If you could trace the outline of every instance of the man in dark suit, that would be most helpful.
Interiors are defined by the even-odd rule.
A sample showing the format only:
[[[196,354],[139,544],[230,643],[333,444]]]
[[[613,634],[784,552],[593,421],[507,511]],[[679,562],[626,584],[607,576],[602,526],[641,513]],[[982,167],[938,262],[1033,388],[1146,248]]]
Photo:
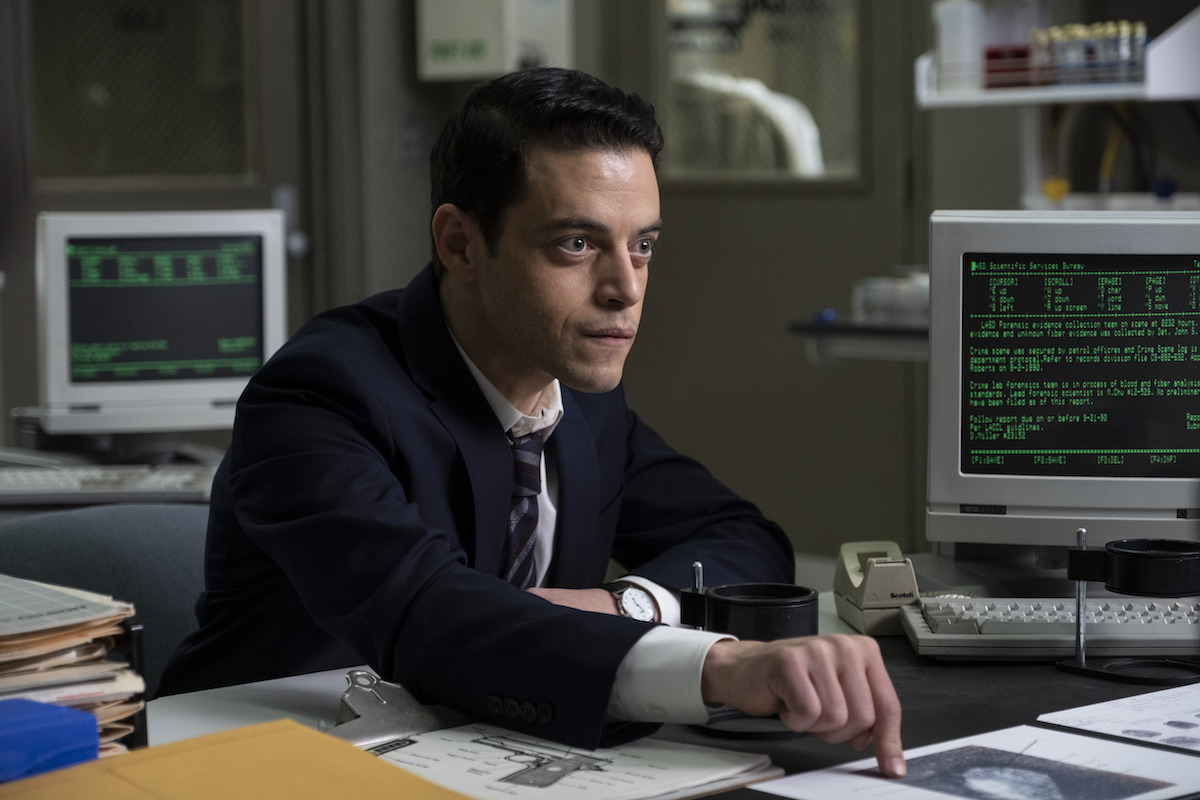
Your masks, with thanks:
[[[432,156],[434,261],[407,287],[320,315],[302,328],[256,376],[240,400],[231,447],[214,483],[204,592],[197,605],[201,629],[183,644],[161,680],[167,693],[364,663],[428,701],[454,706],[503,725],[586,748],[646,734],[662,721],[703,722],[711,704],[730,704],[752,714],[779,713],[786,723],[827,740],[874,746],[885,773],[902,773],[898,703],[873,641],[863,637],[826,637],[753,643],[678,627],[678,590],[690,584],[693,562],[702,562],[710,585],[747,581],[792,582],[792,548],[783,532],[694,461],[674,452],[626,406],[620,382],[625,358],[637,331],[651,255],[661,229],[655,165],[662,137],[649,105],[578,72],[542,68],[513,74],[476,87],[442,132]],[[602,585],[611,558],[631,573],[617,585]]]

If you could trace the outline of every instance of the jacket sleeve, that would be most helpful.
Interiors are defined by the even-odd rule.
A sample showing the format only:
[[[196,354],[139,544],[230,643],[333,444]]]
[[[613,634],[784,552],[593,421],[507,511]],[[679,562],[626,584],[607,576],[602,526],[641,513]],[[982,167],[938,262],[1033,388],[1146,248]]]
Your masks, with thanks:
[[[681,589],[693,583],[693,562],[702,562],[707,586],[741,582],[795,582],[793,544],[778,525],[764,517],[758,508],[723,485],[700,463],[675,451],[633,412],[626,409],[624,478],[613,558],[626,569],[672,589]]]

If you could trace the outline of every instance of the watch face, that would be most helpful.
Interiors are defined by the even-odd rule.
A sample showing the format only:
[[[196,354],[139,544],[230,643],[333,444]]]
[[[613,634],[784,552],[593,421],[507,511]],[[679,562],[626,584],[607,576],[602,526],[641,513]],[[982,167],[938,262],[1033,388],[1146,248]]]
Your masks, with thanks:
[[[648,592],[638,587],[630,586],[621,593],[620,600],[622,608],[626,615],[634,619],[642,621],[654,621],[657,609],[653,599]]]

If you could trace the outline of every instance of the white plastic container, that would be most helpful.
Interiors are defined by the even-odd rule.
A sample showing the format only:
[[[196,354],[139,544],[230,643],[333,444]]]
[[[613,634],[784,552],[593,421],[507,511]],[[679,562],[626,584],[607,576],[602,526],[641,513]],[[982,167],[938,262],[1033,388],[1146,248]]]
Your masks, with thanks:
[[[984,87],[984,13],[982,5],[978,0],[939,0],[934,5],[932,11],[935,27],[935,47],[937,66],[938,86],[939,90],[978,90]]]

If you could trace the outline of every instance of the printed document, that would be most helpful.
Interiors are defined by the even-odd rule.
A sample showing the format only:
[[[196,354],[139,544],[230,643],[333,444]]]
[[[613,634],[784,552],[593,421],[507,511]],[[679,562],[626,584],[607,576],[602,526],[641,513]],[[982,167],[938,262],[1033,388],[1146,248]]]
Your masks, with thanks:
[[[1037,721],[1055,725],[1200,753],[1200,684],[1191,684],[1121,699],[1042,715]]]
[[[412,734],[370,749],[381,758],[423,778],[471,798],[529,798],[563,800],[637,800],[691,797],[782,775],[782,769],[772,766],[767,756],[647,739],[610,749],[580,750],[484,724],[470,724],[447,729]]]
[[[47,630],[110,620],[120,621],[134,612],[129,604],[115,601],[109,597],[76,589],[45,584],[0,574],[0,637],[24,635]]]
[[[1046,728],[1021,726],[906,751],[909,775],[900,779],[884,778],[870,758],[823,770],[801,773],[752,786],[753,790],[796,800],[825,800],[851,797],[857,800],[945,800],[949,798],[1053,798],[1057,800],[1171,800],[1200,792],[1200,761],[1193,755],[1137,746]]]

